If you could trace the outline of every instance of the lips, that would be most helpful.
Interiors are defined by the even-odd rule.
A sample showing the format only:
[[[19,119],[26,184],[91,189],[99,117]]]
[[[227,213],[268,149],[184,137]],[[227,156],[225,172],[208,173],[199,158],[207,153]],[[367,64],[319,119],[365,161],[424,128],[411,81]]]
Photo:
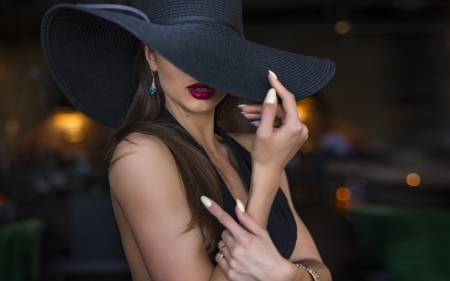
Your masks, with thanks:
[[[216,90],[202,83],[198,82],[198,83],[193,84],[186,87],[189,92],[194,98],[199,99],[209,99],[216,91]]]

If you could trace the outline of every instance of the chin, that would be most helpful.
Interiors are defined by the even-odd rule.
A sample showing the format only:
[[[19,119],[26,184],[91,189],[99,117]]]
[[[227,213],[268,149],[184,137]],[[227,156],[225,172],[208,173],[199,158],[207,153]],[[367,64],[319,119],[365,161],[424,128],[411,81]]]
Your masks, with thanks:
[[[226,94],[225,94],[221,92],[217,92],[211,96],[207,98],[202,97],[200,98],[196,98],[192,96],[190,99],[192,102],[193,107],[196,108],[201,111],[205,111],[214,110],[217,105],[225,98]]]
[[[214,101],[209,99],[207,100],[195,100],[191,103],[189,104],[188,109],[193,112],[200,113],[206,113],[212,111],[214,111],[216,107],[220,102],[221,101]]]

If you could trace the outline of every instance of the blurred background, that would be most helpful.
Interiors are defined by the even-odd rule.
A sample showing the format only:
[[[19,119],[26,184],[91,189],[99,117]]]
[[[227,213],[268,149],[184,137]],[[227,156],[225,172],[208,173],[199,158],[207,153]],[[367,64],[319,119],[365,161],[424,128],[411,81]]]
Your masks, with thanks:
[[[246,39],[285,50],[333,59],[338,69],[331,82],[315,96],[298,102],[299,115],[310,131],[310,137],[287,167],[292,194],[297,210],[312,234],[324,261],[330,269],[335,281],[356,280],[376,281],[381,280],[450,280],[450,2],[446,0],[243,0]],[[111,206],[108,183],[103,161],[108,141],[114,131],[92,121],[74,109],[56,85],[47,68],[39,44],[40,22],[46,10],[53,5],[75,1],[41,0],[0,0],[0,280],[131,280]],[[75,3],[111,3],[138,6],[139,0],[93,1],[76,1]],[[236,131],[250,131],[252,127],[242,120]]]

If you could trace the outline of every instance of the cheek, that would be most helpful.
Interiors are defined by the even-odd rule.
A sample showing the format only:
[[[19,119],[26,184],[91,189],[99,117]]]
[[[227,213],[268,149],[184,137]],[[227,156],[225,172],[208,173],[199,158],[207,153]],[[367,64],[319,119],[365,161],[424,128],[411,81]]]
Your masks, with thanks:
[[[163,68],[160,68],[162,69],[158,71],[158,75],[160,83],[160,85],[162,88],[164,92],[169,93],[173,91],[176,87],[176,85],[179,79],[177,79],[176,75],[175,75],[169,71],[167,71]]]
[[[158,73],[158,75],[160,86],[162,89],[164,93],[169,93],[173,92],[174,88],[173,80],[170,76],[160,73]]]

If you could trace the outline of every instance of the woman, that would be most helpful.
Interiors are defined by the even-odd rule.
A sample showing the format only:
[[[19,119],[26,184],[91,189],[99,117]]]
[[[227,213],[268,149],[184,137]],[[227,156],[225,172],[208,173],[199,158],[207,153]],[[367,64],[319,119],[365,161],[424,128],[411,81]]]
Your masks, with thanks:
[[[119,127],[107,156],[113,206],[133,280],[331,280],[328,270],[322,262],[312,239],[293,207],[284,167],[307,138],[307,129],[298,118],[295,100],[309,96],[326,84],[333,74],[334,66],[330,61],[276,50],[246,41],[243,37],[241,6],[240,0],[223,1],[215,0],[143,0],[141,10],[116,5],[57,5],[46,14],[42,26],[42,44],[45,57],[58,84],[76,107],[95,120],[108,126]],[[237,97],[263,102],[263,104],[239,105],[246,118],[256,121],[256,135],[227,135],[216,123]],[[134,15],[119,13],[110,9],[130,10]]]

